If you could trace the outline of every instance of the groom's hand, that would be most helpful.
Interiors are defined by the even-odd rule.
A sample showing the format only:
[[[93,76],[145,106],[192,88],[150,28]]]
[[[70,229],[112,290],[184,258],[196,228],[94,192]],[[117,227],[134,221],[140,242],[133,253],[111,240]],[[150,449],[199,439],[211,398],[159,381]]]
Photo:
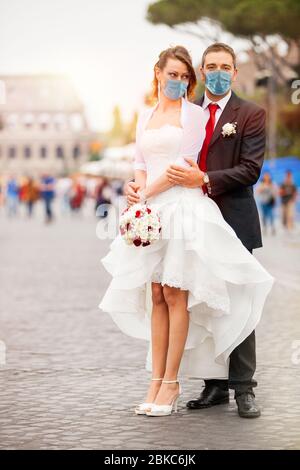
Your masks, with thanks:
[[[201,171],[197,163],[191,158],[186,157],[185,160],[190,164],[190,168],[186,168],[176,165],[170,165],[166,173],[168,180],[173,183],[179,185],[190,188],[200,187],[204,184],[203,180],[204,172]]]

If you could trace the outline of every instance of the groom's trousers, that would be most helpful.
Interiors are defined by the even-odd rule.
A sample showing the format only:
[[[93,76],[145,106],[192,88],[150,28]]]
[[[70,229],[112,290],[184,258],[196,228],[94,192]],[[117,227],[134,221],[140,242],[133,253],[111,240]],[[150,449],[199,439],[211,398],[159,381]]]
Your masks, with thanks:
[[[255,332],[254,330],[247,338],[232,351],[229,362],[229,376],[228,380],[220,380],[216,379],[210,380],[205,380],[205,385],[216,385],[224,390],[233,389],[235,390],[235,397],[245,392],[249,392],[254,394],[253,387],[257,386],[257,382],[253,378],[256,368],[256,355]],[[248,250],[252,253],[251,249]]]

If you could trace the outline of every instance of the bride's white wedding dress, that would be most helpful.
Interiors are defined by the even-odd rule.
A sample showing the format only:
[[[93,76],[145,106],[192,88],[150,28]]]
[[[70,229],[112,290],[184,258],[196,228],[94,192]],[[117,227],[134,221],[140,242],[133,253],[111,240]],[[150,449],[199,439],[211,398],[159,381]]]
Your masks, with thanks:
[[[248,251],[237,237],[234,231],[225,221],[216,203],[202,192],[201,188],[191,189],[175,186],[149,199],[148,203],[154,205],[160,212],[162,224],[162,239],[146,247],[127,246],[120,234],[112,241],[108,254],[101,260],[105,268],[113,277],[99,305],[102,310],[108,313],[123,332],[131,336],[150,341],[146,363],[146,368],[151,371],[151,312],[152,308],[151,291],[151,282],[157,282],[189,291],[188,296],[188,308],[190,319],[188,335],[180,368],[179,375],[204,378],[228,378],[229,354],[254,330],[260,319],[266,298],[275,280]],[[139,143],[147,168],[147,185],[159,177],[178,156],[183,137],[184,129],[170,125],[166,125],[158,129],[145,129],[141,132]]]

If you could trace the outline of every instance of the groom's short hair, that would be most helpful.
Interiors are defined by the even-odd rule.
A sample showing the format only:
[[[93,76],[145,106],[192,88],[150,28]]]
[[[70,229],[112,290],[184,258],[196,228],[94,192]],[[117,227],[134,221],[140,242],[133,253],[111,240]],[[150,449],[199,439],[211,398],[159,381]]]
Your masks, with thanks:
[[[205,60],[206,57],[208,53],[213,52],[225,51],[231,55],[233,60],[234,68],[236,68],[236,55],[234,51],[231,47],[224,43],[218,42],[216,42],[207,47],[207,48],[204,52],[202,58],[202,67],[204,66]]]

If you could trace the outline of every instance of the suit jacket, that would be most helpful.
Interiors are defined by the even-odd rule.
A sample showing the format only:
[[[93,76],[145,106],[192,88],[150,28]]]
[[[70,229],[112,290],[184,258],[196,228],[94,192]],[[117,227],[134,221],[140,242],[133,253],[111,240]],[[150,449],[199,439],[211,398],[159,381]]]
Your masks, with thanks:
[[[253,186],[259,178],[264,158],[266,136],[265,131],[265,124],[266,114],[264,109],[253,103],[242,99],[233,92],[216,125],[208,150],[206,164],[206,170],[210,180],[211,190],[211,197],[217,204],[225,220],[235,231],[238,237],[249,250],[263,246],[258,212],[253,193]],[[223,124],[237,122],[236,133],[226,137],[221,134]],[[194,104],[202,105],[204,96]]]

